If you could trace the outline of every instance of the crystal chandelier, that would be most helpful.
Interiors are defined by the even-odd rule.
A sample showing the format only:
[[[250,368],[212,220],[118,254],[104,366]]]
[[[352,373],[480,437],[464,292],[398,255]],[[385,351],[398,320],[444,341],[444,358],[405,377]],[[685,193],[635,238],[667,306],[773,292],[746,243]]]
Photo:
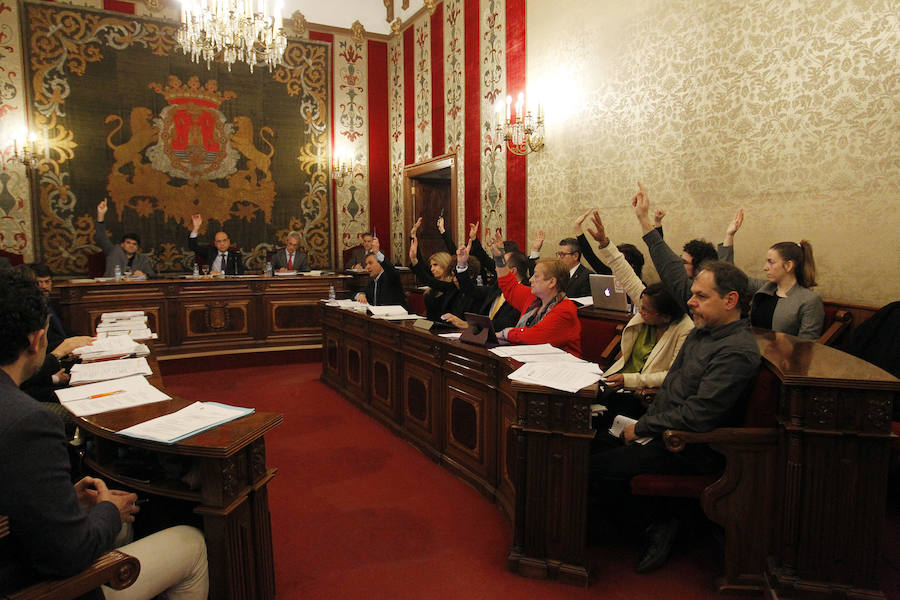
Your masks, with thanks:
[[[512,113],[512,97],[508,95],[505,103],[506,119],[502,121],[503,102],[499,102],[496,108],[497,132],[506,142],[508,150],[515,155],[523,156],[533,152],[540,151],[544,146],[544,117],[543,108],[538,103],[536,118],[531,111],[526,111],[524,97],[524,93],[519,93],[515,108],[515,114]]]
[[[190,55],[192,62],[206,61],[207,67],[220,53],[230,72],[233,63],[239,61],[248,63],[251,74],[255,65],[266,65],[270,70],[275,66],[282,63],[287,40],[282,21],[282,0],[275,0],[274,10],[270,12],[268,0],[182,0],[181,21],[177,40],[183,52]]]

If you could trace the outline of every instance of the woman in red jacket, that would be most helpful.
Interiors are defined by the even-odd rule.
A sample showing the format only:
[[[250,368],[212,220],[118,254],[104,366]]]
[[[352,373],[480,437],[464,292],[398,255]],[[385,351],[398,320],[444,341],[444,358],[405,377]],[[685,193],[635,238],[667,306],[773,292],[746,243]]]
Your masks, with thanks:
[[[568,284],[569,271],[561,261],[554,259],[543,259],[537,262],[534,273],[530,279],[531,287],[519,283],[514,275],[509,272],[504,258],[502,244],[493,243],[491,247],[497,269],[498,284],[507,302],[522,314],[515,327],[510,327],[498,332],[498,339],[516,344],[537,344],[548,343],[581,358],[581,328],[576,305],[566,297],[565,290]]]

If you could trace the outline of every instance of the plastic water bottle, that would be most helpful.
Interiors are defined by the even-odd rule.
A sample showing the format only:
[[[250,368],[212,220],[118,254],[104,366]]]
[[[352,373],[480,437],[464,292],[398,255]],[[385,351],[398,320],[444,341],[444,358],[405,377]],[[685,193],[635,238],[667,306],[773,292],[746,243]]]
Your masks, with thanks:
[[[266,264],[265,271],[265,276],[269,277],[273,276],[273,267],[271,262],[267,262]]]
[[[476,278],[476,285],[478,286],[482,286],[484,285],[483,280],[481,275],[479,273]]]
[[[336,299],[336,295],[334,285],[330,285],[329,288],[329,300],[333,300],[332,301]]]
[[[199,267],[197,263],[195,263],[193,267],[193,277],[195,278],[199,278]]]
[[[120,265],[116,264],[114,268],[114,280],[118,282],[122,280],[122,271]]]

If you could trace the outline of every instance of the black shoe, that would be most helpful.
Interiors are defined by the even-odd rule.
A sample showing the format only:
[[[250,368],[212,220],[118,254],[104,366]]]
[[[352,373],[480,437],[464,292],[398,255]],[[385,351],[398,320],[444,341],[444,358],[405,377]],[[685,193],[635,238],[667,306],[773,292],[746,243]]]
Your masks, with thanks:
[[[647,533],[647,544],[636,565],[636,572],[643,574],[651,572],[660,568],[667,562],[675,540],[679,525],[679,521],[673,518],[666,521],[651,525]]]

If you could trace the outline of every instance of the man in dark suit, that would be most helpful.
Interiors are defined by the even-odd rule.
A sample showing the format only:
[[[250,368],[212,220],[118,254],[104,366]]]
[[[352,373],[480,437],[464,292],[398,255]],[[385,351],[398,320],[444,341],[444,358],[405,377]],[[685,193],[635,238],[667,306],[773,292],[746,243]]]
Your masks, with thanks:
[[[396,269],[380,250],[379,238],[372,238],[372,252],[365,257],[365,267],[370,277],[370,281],[364,293],[357,294],[357,301],[377,306],[390,305],[399,305],[409,310],[400,275]]]
[[[556,255],[564,264],[569,270],[570,277],[566,292],[567,297],[572,298],[577,298],[591,295],[589,276],[593,272],[581,264],[581,250],[577,239],[573,238],[566,238],[560,241]]]
[[[285,248],[274,255],[271,261],[273,270],[277,272],[304,271],[310,271],[307,255],[299,249],[301,242],[301,237],[298,231],[290,231],[285,238]]]
[[[199,247],[198,236],[203,217],[199,214],[193,214],[192,219],[193,230],[189,238],[189,249],[204,257],[212,275],[239,275],[244,273],[244,264],[239,250],[231,250],[230,238],[226,232],[220,231],[215,234],[213,246]]]

